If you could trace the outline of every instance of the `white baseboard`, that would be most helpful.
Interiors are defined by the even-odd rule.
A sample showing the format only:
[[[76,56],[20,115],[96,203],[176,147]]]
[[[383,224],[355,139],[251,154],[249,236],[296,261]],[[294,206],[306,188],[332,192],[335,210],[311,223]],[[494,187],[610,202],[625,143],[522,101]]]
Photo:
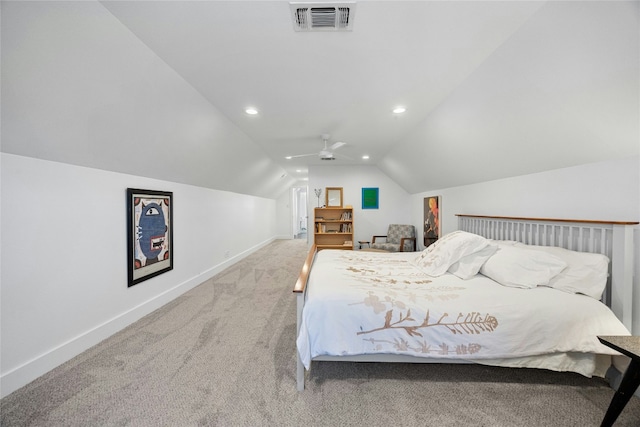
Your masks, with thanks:
[[[191,278],[131,309],[95,327],[25,363],[0,376],[0,397],[4,397],[24,386],[109,337],[202,283],[276,239],[271,238]]]
[[[276,239],[281,240],[293,240],[294,238],[293,236],[289,235],[278,235],[276,238]]]

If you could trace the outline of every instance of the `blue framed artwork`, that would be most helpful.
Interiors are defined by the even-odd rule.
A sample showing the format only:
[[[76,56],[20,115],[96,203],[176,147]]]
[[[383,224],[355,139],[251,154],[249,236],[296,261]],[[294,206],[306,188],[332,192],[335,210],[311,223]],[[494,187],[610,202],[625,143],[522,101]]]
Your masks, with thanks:
[[[379,209],[379,188],[362,188],[362,209]]]
[[[168,192],[127,188],[127,232],[128,283],[129,287],[173,269],[173,192]]]

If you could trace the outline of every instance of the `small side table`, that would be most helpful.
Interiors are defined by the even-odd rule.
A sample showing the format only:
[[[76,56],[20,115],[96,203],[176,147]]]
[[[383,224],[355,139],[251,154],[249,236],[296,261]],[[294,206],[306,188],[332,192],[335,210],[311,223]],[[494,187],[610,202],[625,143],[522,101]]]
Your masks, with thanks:
[[[631,358],[631,361],[613,398],[602,422],[601,427],[607,426],[612,426],[640,384],[640,336],[598,336],[599,341],[603,344]]]
[[[358,241],[359,245],[359,249],[362,249],[362,247],[365,243],[369,248],[370,246],[370,242],[368,241],[364,241],[360,240],[362,241]]]

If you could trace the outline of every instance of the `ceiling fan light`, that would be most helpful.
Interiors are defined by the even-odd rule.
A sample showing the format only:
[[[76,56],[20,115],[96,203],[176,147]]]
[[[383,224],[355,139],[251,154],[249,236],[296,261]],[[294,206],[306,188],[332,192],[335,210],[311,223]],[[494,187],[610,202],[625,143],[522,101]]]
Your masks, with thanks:
[[[326,151],[321,151],[319,154],[321,160],[335,160],[335,158],[332,152]]]

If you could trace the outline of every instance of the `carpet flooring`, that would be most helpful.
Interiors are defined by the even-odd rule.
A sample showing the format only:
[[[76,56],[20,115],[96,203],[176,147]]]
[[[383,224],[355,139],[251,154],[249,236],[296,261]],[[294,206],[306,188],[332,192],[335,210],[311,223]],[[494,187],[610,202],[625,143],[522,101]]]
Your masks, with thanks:
[[[307,388],[302,392],[296,391],[295,370],[296,301],[292,289],[307,252],[305,240],[277,240],[156,311],[3,399],[0,406],[2,426],[385,426],[598,426],[614,393],[603,379],[591,379],[575,374],[526,369],[510,369],[471,365],[430,365],[315,362],[307,378]],[[640,427],[640,399],[634,396],[619,418],[616,426]]]

